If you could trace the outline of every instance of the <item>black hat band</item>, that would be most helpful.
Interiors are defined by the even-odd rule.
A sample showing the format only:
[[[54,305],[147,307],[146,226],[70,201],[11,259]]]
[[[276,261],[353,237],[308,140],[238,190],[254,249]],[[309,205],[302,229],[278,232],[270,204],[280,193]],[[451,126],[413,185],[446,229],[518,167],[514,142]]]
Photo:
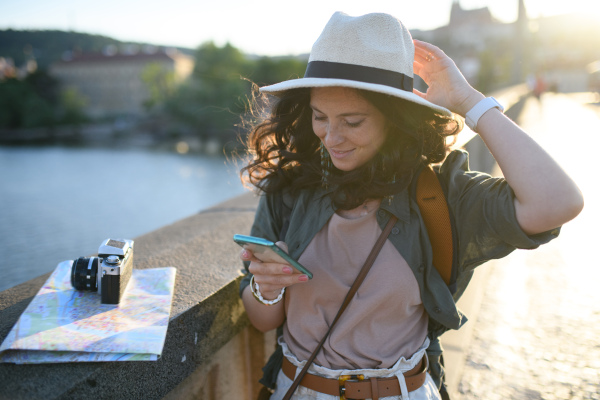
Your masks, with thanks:
[[[340,79],[358,81],[367,83],[384,85],[409,92],[413,92],[413,78],[405,74],[388,70],[352,64],[322,61],[309,61],[304,78],[319,78]]]

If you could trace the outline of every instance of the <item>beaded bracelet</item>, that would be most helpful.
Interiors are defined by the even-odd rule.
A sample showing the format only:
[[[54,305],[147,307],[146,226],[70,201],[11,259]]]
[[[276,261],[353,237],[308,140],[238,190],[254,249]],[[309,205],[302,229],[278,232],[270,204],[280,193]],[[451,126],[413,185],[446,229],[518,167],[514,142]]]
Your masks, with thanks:
[[[254,280],[254,275],[253,275],[250,280],[250,285],[251,291],[255,298],[261,303],[268,306],[273,305],[281,301],[283,298],[285,291],[285,287],[281,289],[281,291],[277,298],[273,300],[267,300],[263,298],[258,284]]]

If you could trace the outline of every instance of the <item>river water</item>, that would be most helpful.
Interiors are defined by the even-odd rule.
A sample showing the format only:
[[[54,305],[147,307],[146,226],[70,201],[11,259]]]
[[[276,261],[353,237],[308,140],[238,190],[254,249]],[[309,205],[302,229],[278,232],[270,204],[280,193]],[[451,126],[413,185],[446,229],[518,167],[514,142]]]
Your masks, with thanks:
[[[245,191],[238,178],[238,167],[223,157],[138,150],[50,147],[0,147],[0,291],[4,290],[52,270],[60,261],[96,253],[101,242],[107,238],[133,238],[184,218]]]

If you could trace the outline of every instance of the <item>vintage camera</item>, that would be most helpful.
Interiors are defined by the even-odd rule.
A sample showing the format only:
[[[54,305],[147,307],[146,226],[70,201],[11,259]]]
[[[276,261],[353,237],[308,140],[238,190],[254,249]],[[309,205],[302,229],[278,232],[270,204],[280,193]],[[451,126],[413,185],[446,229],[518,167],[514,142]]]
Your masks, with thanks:
[[[71,281],[72,285],[76,290],[89,291],[98,291],[101,295],[101,303],[106,304],[118,304],[123,294],[131,276],[133,267],[133,240],[123,239],[106,239],[100,246],[98,252],[98,257],[81,257],[73,261],[71,273]]]

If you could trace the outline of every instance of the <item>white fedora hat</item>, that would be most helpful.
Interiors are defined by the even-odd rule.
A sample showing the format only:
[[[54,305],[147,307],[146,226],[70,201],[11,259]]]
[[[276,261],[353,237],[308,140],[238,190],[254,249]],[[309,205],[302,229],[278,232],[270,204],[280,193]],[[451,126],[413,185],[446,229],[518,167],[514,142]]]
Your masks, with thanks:
[[[304,77],[260,88],[261,92],[275,95],[285,90],[297,88],[337,86],[368,90],[399,97],[430,108],[446,116],[453,116],[449,110],[428,101],[413,93],[413,79],[414,43],[410,33],[400,20],[388,14],[376,13],[353,17],[341,12],[336,12],[331,18],[312,48]]]

